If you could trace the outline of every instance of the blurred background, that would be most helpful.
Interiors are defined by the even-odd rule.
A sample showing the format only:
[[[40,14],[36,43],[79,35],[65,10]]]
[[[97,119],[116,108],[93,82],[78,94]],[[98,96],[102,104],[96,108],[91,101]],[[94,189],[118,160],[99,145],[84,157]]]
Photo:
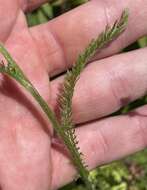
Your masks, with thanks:
[[[136,154],[119,161],[111,163],[111,164],[100,167],[96,169],[91,172],[92,177],[96,180],[98,180],[99,188],[101,190],[147,190],[147,149]],[[33,26],[39,24],[47,22],[52,19],[82,4],[87,2],[89,0],[51,0],[50,3],[45,4],[38,9],[30,13],[27,13],[26,16],[29,26]],[[133,109],[142,105],[147,104],[147,97],[143,97],[135,101],[125,107],[120,109],[118,112],[112,115],[120,114],[124,114]],[[147,37],[143,37],[122,51],[129,51],[147,46]],[[60,189],[61,190],[86,190],[80,179]]]

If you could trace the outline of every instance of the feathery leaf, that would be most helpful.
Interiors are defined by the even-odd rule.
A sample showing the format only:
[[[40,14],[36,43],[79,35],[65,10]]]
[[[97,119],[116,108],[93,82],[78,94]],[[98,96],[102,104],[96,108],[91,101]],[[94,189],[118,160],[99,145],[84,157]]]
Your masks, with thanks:
[[[100,34],[97,39],[91,41],[91,42],[82,54],[80,55],[70,71],[67,71],[62,89],[61,94],[59,94],[59,102],[61,118],[61,125],[65,131],[68,131],[68,135],[71,140],[75,145],[75,147],[77,150],[80,162],[84,164],[84,166],[86,166],[83,160],[82,155],[79,148],[77,144],[76,136],[73,129],[74,125],[72,119],[72,99],[74,91],[74,88],[78,79],[79,79],[80,74],[88,62],[96,52],[106,46],[120,34],[125,30],[128,20],[128,12],[126,9],[122,14],[120,19],[118,20],[120,21],[116,21],[112,27],[106,26],[105,31]],[[79,167],[77,163],[76,165]]]

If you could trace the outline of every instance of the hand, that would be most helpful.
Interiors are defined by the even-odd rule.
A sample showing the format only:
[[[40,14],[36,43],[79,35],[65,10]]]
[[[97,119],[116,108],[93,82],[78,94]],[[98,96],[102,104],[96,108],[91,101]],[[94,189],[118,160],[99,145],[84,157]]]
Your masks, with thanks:
[[[5,0],[0,6],[0,39],[6,46],[25,73],[48,103],[56,110],[57,108],[57,98],[58,88],[63,80],[63,76],[57,77],[49,83],[48,76],[53,77],[67,70],[76,59],[78,55],[88,44],[91,39],[96,37],[105,27],[107,23],[112,24],[120,15],[123,9],[128,7],[130,13],[128,29],[116,40],[108,47],[101,51],[83,72],[80,79],[77,84],[73,100],[73,115],[75,123],[80,125],[76,130],[82,152],[84,153],[86,162],[90,168],[118,159],[142,149],[146,147],[147,143],[146,137],[147,133],[147,107],[145,106],[127,115],[123,116],[110,117],[106,119],[99,119],[116,111],[124,104],[128,103],[142,96],[146,93],[147,89],[146,85],[147,81],[147,66],[146,61],[147,59],[146,48],[132,52],[115,55],[120,50],[147,33],[147,27],[146,23],[147,13],[147,2],[136,0],[132,2],[131,0],[91,1],[45,24],[29,28],[27,26],[23,11],[29,10],[40,5],[43,1],[35,0],[28,6],[25,0],[16,1]],[[66,155],[63,146],[58,144],[51,127],[39,108],[31,97],[15,82],[1,75],[0,94],[0,182],[1,190],[41,190],[56,189],[69,182],[75,177],[76,172],[70,161]]]

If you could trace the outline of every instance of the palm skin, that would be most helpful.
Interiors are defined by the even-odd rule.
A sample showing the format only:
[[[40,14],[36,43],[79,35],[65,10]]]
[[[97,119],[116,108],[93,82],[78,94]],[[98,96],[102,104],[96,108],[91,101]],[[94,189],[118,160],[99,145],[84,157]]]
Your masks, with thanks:
[[[73,110],[75,123],[81,123],[95,119],[98,121],[86,124],[76,130],[78,136],[80,140],[80,146],[85,155],[86,161],[91,168],[99,164],[105,163],[137,151],[145,147],[147,143],[144,136],[147,132],[146,125],[146,108],[136,111],[141,115],[128,116],[130,115],[107,119],[98,120],[102,116],[104,116],[116,110],[121,106],[121,102],[117,97],[124,98],[129,97],[129,101],[141,96],[146,92],[146,78],[142,79],[142,73],[145,77],[145,71],[136,66],[132,76],[133,80],[129,78],[133,66],[129,62],[130,59],[136,57],[136,65],[139,60],[145,69],[145,64],[141,57],[145,57],[146,50],[131,54],[115,56],[100,62],[105,64],[98,64],[94,62],[86,69],[77,85],[73,103]],[[65,153],[64,147],[58,143],[56,148],[56,141],[51,127],[46,118],[34,101],[18,84],[8,78],[1,75],[0,96],[0,137],[0,185],[2,190],[41,190],[56,189],[73,179],[76,175],[74,168]],[[37,6],[44,1],[32,1],[32,5],[28,6],[24,0],[18,1],[5,0],[0,6],[0,21],[1,25],[0,32],[0,39],[5,45],[25,73],[40,93],[53,109],[56,109],[56,96],[59,84],[62,82],[62,77],[54,80],[49,83],[49,75],[53,76],[67,69],[66,61],[70,66],[80,52],[92,38],[96,36],[100,30],[96,25],[96,21],[102,29],[103,23],[96,15],[97,13],[96,4],[99,8],[99,14],[103,14],[103,3],[94,0],[74,11],[69,14],[69,20],[66,15],[48,24],[28,29],[23,11]],[[111,48],[107,48],[106,53],[101,52],[100,56],[95,59],[113,54],[130,43],[146,33],[147,29],[140,24],[138,32],[131,35],[125,33],[123,39],[118,39],[114,45],[112,44]],[[135,16],[135,9],[129,0],[125,4],[120,6],[121,11],[124,7],[129,7]],[[111,90],[108,84],[113,81],[118,91]],[[79,15],[82,23],[85,27],[77,26]],[[144,7],[144,11],[140,18],[147,17],[147,11]],[[106,0],[108,8],[111,10],[110,2]],[[112,0],[112,4],[118,5],[117,0]],[[75,34],[71,35],[72,30],[77,27]],[[122,60],[129,63],[127,69]],[[128,84],[134,88],[130,93]],[[84,19],[87,14],[89,10],[89,19]],[[95,98],[91,99],[91,94],[87,94],[90,91]],[[120,76],[111,76],[119,72]],[[142,83],[142,87],[138,89],[139,83]],[[108,73],[110,69],[109,77],[104,78]],[[98,75],[95,71],[99,71],[102,74]],[[94,77],[87,81],[88,76]],[[133,18],[129,25],[133,25]],[[125,86],[125,93],[121,90]],[[142,5],[141,1],[136,2]],[[122,82],[122,80],[129,82],[129,83]],[[66,23],[66,28],[62,27]],[[119,42],[123,40],[123,45]],[[115,13],[112,17],[116,18]],[[106,16],[109,19],[110,14]],[[129,127],[131,124],[134,128]],[[110,130],[107,129],[110,125]],[[93,28],[91,32],[88,31]]]
[[[6,190],[11,189],[33,189],[31,190],[49,189],[50,185],[51,168],[50,153],[50,136],[42,129],[43,122],[36,110],[31,109],[31,102],[21,96],[17,90],[8,78],[9,82],[1,81],[0,110],[1,123],[0,134],[1,143],[0,148],[0,179],[1,188]],[[42,61],[28,28],[23,14],[17,1],[9,1],[9,0],[0,5],[0,16],[4,21],[4,23],[8,21],[5,26],[1,29],[0,33],[1,39],[12,53],[16,59],[20,62],[22,67],[38,89],[47,101],[49,101],[49,82],[47,73],[44,68],[40,64]],[[28,59],[31,62],[28,64]]]

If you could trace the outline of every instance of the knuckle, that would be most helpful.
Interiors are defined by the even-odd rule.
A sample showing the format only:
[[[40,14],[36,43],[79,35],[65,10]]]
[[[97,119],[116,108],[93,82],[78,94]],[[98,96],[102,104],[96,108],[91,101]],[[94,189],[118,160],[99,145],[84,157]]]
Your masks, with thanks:
[[[101,130],[100,128],[97,134],[98,138],[98,146],[99,144],[98,148],[99,146],[101,151],[102,151],[103,157],[105,157],[109,150],[109,144],[107,138],[105,137],[105,133],[104,135],[102,128]]]
[[[110,80],[110,91],[114,100],[119,107],[126,105],[131,101],[131,87],[128,80],[124,75],[123,77],[123,73],[121,73],[117,72],[117,73],[114,71],[109,71],[108,76]]]

